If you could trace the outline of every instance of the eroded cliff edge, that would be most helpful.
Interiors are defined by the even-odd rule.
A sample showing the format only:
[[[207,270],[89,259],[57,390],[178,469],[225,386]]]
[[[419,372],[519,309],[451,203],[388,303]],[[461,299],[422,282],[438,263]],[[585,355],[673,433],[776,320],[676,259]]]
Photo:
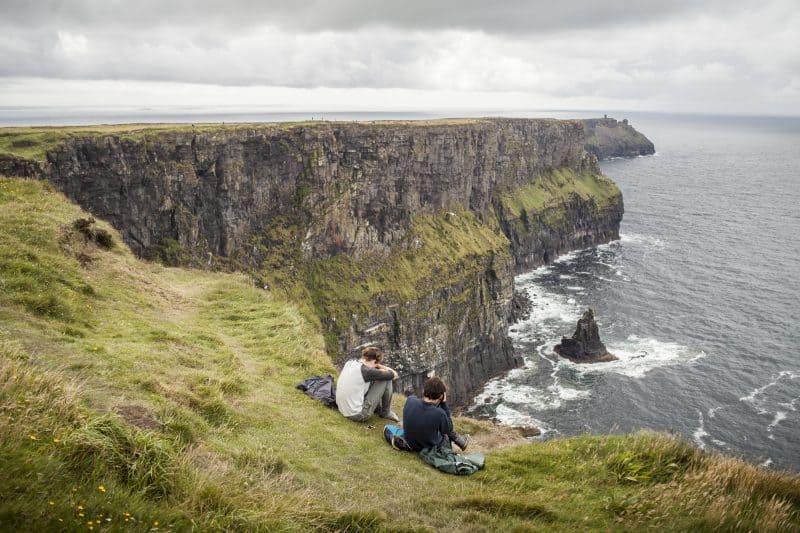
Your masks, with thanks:
[[[586,143],[585,147],[588,152],[596,156],[599,160],[622,157],[634,157],[644,155],[651,155],[655,153],[655,146],[645,135],[638,131],[625,118],[621,121],[607,117],[596,119],[584,119],[584,124]]]
[[[559,254],[617,238],[623,208],[620,190],[599,172],[595,158],[585,152],[583,124],[579,121],[485,119],[431,122],[327,123],[162,129],[72,136],[50,150],[36,171],[77,203],[117,227],[137,254],[207,268],[244,269],[269,288],[309,298],[325,332],[331,355],[340,362],[366,343],[378,343],[403,376],[401,387],[417,387],[432,371],[451,383],[454,403],[464,402],[485,380],[519,364],[507,334],[511,312],[515,273],[550,261]]]

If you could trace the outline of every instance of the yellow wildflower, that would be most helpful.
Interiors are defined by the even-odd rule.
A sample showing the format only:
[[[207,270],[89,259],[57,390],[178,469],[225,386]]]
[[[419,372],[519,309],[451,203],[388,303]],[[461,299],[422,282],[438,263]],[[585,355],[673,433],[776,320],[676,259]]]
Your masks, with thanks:
[[[49,505],[53,506],[54,504],[54,502],[53,501],[49,501]]]
[[[78,510],[82,510],[85,508],[81,505],[78,505],[77,508]]]
[[[60,439],[58,438],[53,438],[53,442],[55,443],[59,443],[60,441]]]
[[[30,435],[29,438],[34,441],[38,439],[37,438],[35,435]]]
[[[156,526],[160,525],[159,524],[159,522],[158,521],[154,521],[153,525]]]
[[[105,493],[106,491],[105,487],[103,485],[99,485],[98,488],[99,491]]]
[[[80,517],[84,517],[84,512],[83,514],[82,512],[77,515]]]

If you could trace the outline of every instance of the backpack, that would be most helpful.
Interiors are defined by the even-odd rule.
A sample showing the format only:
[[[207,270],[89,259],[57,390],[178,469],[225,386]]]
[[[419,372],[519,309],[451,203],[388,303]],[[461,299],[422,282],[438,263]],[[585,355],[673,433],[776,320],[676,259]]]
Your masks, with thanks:
[[[332,376],[329,374],[325,376],[314,376],[303,381],[295,386],[296,388],[303,391],[312,398],[321,402],[329,407],[336,407],[336,394],[334,380]]]
[[[386,425],[384,428],[384,437],[389,444],[394,448],[401,451],[414,451],[406,439],[403,428],[395,425]]]

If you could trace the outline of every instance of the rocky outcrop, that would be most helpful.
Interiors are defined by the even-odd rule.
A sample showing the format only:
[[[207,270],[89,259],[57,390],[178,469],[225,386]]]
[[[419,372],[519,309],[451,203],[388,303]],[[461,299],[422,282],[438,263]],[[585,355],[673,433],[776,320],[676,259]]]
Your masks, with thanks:
[[[579,320],[574,334],[571,338],[562,337],[561,343],[554,347],[554,351],[561,356],[577,363],[593,363],[615,361],[617,357],[609,353],[599,337],[599,330],[592,309],[588,309]]]
[[[0,176],[10,176],[32,178],[41,175],[42,170],[41,166],[38,162],[21,158],[0,154]]]
[[[403,387],[416,387],[433,372],[449,382],[454,404],[465,401],[482,382],[519,364],[506,332],[512,317],[513,272],[547,262],[561,253],[616,238],[622,211],[621,195],[612,182],[601,176],[595,159],[584,152],[584,133],[581,121],[485,119],[429,122],[279,124],[149,130],[113,135],[73,136],[49,154],[37,173],[96,216],[112,223],[138,255],[206,267],[241,268],[272,288],[305,287],[324,326],[330,354],[340,362],[370,342],[383,347],[389,363],[403,374]]]
[[[650,155],[655,153],[655,148],[653,143],[629,124],[626,118],[620,122],[612,118],[605,117],[601,119],[587,119],[583,121],[586,139],[585,149],[600,160],[617,157],[633,157],[643,155]]]

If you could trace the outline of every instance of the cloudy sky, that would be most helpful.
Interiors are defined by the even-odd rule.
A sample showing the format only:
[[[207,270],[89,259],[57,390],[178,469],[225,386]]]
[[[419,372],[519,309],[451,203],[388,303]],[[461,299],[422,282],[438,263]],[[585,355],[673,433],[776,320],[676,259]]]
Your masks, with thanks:
[[[256,105],[280,108],[345,110],[471,108],[597,109],[800,115],[800,2],[796,0],[739,1],[735,0],[493,0],[411,0],[384,2],[377,0],[0,0],[0,106],[39,105]]]

